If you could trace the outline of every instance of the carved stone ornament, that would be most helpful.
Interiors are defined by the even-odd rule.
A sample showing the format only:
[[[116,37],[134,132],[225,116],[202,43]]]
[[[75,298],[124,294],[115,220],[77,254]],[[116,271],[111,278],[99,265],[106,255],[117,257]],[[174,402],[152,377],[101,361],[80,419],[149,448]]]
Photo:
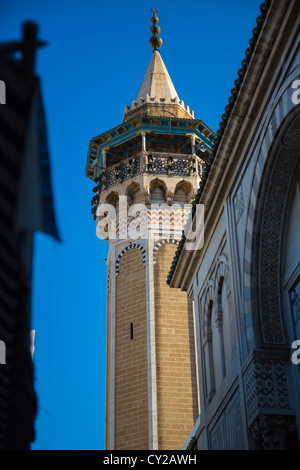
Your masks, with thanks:
[[[244,373],[244,386],[247,414],[247,418],[249,425],[254,420],[258,412],[264,409],[269,411],[275,409],[290,410],[291,406],[288,388],[287,377],[287,366],[284,362],[253,359]]]
[[[281,267],[283,234],[286,220],[286,211],[289,195],[289,190],[298,168],[299,160],[299,151],[300,145],[295,146],[295,135],[299,136],[300,124],[299,113],[289,125],[288,131],[284,132],[283,136],[279,142],[274,148],[274,152],[268,160],[269,161],[264,184],[263,183],[261,198],[262,203],[259,210],[256,225],[258,232],[254,247],[255,251],[254,261],[255,267],[255,275],[256,305],[261,335],[262,343],[271,345],[286,344],[282,304],[282,290]]]
[[[258,450],[294,450],[298,449],[296,426],[296,421],[294,416],[284,415],[259,415],[250,428],[251,434],[254,441],[255,448]]]

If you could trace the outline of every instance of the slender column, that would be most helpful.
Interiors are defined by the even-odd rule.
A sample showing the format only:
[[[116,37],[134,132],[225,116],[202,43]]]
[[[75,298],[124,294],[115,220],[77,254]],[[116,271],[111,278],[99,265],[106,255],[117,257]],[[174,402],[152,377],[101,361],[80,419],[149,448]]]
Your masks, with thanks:
[[[214,370],[213,357],[212,338],[212,334],[210,331],[207,335],[208,354],[209,364],[210,383],[210,387],[209,398],[211,398],[215,392],[215,383]]]
[[[224,342],[223,333],[223,329],[222,312],[218,312],[216,322],[217,327],[219,335],[220,348],[221,354],[221,359],[222,379],[224,379],[226,373],[225,360]]]
[[[106,154],[107,150],[105,149],[103,149],[102,152],[102,164],[103,168],[106,168]]]
[[[142,152],[146,152],[146,132],[144,131],[141,132],[142,142]]]
[[[192,151],[192,155],[195,155],[195,134],[191,134],[191,143]]]

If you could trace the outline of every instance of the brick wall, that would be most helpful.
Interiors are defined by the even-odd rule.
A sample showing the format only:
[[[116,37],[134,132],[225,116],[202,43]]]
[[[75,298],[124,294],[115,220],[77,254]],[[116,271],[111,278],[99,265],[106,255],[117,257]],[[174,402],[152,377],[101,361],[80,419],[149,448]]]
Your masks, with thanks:
[[[117,295],[116,300],[116,449],[149,449],[148,413],[148,392],[147,369],[147,324],[146,301],[146,276],[145,267],[142,263],[142,253],[137,249],[131,249],[124,254],[120,263],[120,271],[117,277],[116,284]],[[133,323],[133,339],[130,339],[130,323]]]
[[[187,294],[179,289],[171,289],[166,283],[167,275],[177,247],[172,244],[166,244],[159,248],[157,255],[157,261],[154,268],[156,348],[157,372],[157,389],[158,431],[159,449],[164,450],[181,449],[197,418],[198,414],[196,376],[192,308],[191,301],[188,301]]]

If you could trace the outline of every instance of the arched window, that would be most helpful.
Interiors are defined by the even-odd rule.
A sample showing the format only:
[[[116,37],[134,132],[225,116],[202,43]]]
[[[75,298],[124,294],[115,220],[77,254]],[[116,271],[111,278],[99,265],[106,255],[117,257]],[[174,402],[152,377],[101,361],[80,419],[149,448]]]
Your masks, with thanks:
[[[214,369],[213,346],[212,319],[213,305],[214,305],[212,300],[209,300],[205,309],[205,313],[204,318],[205,318],[203,331],[202,346],[203,369],[204,387],[205,401],[210,401],[215,392],[215,376]]]
[[[216,324],[218,332],[219,338],[220,360],[221,371],[221,375],[222,381],[226,374],[226,362],[225,358],[228,354],[225,354],[224,337],[225,336],[227,340],[228,312],[227,301],[225,291],[226,289],[224,283],[224,277],[222,276],[218,283],[218,307],[216,317]],[[224,327],[224,323],[226,324],[226,328]],[[226,334],[224,334],[224,330],[226,330]]]

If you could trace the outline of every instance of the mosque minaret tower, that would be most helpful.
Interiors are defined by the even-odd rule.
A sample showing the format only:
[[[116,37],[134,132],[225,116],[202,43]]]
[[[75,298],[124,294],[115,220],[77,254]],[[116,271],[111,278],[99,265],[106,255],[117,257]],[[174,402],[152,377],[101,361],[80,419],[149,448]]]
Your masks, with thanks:
[[[172,289],[165,283],[187,218],[187,209],[193,200],[201,179],[203,165],[210,155],[215,134],[203,121],[195,119],[193,111],[179,98],[160,53],[161,42],[157,11],[153,11],[150,45],[153,49],[151,59],[136,98],[125,110],[122,123],[90,140],[85,174],[95,182],[92,213],[109,244],[107,260],[107,359],[106,382],[106,449],[181,449],[199,414],[198,392],[193,325],[193,306],[190,295],[178,289]],[[105,224],[109,207],[115,208],[116,220],[113,232],[109,223]],[[101,311],[101,302],[97,308]]]

